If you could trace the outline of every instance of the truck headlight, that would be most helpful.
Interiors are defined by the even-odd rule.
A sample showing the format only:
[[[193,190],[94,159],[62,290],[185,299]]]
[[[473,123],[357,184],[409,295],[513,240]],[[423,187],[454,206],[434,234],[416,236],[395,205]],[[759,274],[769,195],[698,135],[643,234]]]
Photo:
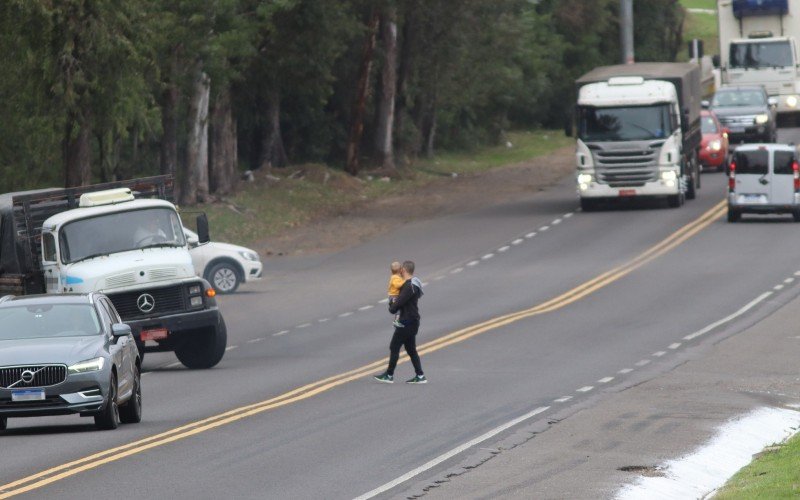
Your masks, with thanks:
[[[254,252],[250,251],[238,251],[239,255],[246,260],[251,261],[258,261],[260,260],[258,254]]]
[[[197,295],[201,294],[202,290],[202,289],[201,285],[197,284],[199,285],[193,285],[189,287],[188,291],[190,295]]]
[[[767,114],[758,114],[760,115],[756,115],[755,120],[756,124],[764,124],[768,122],[769,120],[769,115]]]
[[[592,182],[594,177],[590,174],[584,173],[580,173],[577,177],[578,186],[581,191],[587,190]]]
[[[74,364],[68,367],[68,372],[74,374],[83,373],[102,370],[105,360],[106,359],[102,357],[92,359],[83,361]]]
[[[713,151],[720,151],[721,149],[722,144],[720,140],[714,140],[709,143],[709,144],[708,148]]]
[[[786,105],[793,108],[796,107],[798,103],[798,99],[797,96],[791,95],[786,98]]]
[[[669,170],[671,171],[665,171],[661,172],[661,180],[666,181],[674,181],[677,179],[677,175],[675,171]]]

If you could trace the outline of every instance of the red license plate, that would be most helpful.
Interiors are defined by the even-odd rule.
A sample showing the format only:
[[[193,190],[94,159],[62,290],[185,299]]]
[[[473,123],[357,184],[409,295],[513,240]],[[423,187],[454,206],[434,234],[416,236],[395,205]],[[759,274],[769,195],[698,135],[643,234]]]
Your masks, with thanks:
[[[635,189],[622,189],[618,192],[619,196],[634,196],[637,194],[636,193]]]
[[[168,330],[165,328],[161,328],[157,329],[143,330],[140,335],[140,341],[161,340],[168,338]]]

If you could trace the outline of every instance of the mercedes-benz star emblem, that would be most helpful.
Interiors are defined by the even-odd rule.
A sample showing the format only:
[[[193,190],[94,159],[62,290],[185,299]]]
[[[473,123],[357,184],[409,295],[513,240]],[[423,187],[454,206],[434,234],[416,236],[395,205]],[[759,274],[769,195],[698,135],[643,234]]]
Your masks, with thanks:
[[[20,377],[21,381],[26,384],[30,384],[34,379],[35,373],[29,370],[24,370],[26,371],[23,371]]]
[[[139,296],[137,300],[137,306],[139,310],[145,313],[151,312],[154,308],[155,304],[154,298],[151,294],[144,293]]]

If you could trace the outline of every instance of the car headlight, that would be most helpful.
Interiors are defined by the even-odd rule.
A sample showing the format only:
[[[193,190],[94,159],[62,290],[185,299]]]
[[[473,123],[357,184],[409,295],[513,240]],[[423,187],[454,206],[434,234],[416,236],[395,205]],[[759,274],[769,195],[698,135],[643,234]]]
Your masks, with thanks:
[[[105,358],[101,357],[96,358],[79,362],[68,367],[68,371],[73,374],[89,372],[102,370],[105,362]]]
[[[258,254],[254,252],[250,251],[238,251],[239,255],[246,260],[251,261],[258,261],[260,260]]]
[[[755,120],[756,124],[764,124],[768,122],[769,120],[769,115],[767,114],[758,114],[760,115],[756,115]]]
[[[722,144],[720,140],[714,140],[709,143],[709,149],[713,151],[720,151],[721,149]]]

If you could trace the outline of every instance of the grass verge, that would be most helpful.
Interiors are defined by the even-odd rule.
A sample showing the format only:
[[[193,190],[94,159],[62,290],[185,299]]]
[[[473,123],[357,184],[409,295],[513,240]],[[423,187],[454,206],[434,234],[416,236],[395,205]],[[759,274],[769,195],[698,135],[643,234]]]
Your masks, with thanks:
[[[237,193],[219,202],[197,207],[190,207],[184,216],[184,222],[191,226],[193,211],[202,210],[208,214],[213,240],[248,245],[324,216],[344,215],[363,202],[406,191],[429,183],[444,176],[473,174],[501,166],[523,162],[531,158],[547,154],[559,148],[573,144],[575,140],[564,136],[563,132],[550,130],[512,132],[508,134],[506,145],[480,148],[470,152],[440,154],[431,159],[419,160],[390,178],[380,171],[371,172],[367,171],[357,177],[349,176],[340,170],[317,164],[298,165],[257,173],[254,182],[240,183]]]
[[[715,500],[764,499],[798,498],[800,494],[800,435],[796,435],[785,444],[771,447],[764,451],[750,464],[741,470],[714,496]]]
[[[684,24],[683,38],[686,46],[682,50],[680,60],[688,60],[688,41],[696,38],[704,41],[704,54],[711,55],[719,53],[718,23],[716,14],[712,14],[703,12],[687,12]],[[716,10],[716,5],[715,0],[681,0],[681,4],[688,9],[697,9]]]

